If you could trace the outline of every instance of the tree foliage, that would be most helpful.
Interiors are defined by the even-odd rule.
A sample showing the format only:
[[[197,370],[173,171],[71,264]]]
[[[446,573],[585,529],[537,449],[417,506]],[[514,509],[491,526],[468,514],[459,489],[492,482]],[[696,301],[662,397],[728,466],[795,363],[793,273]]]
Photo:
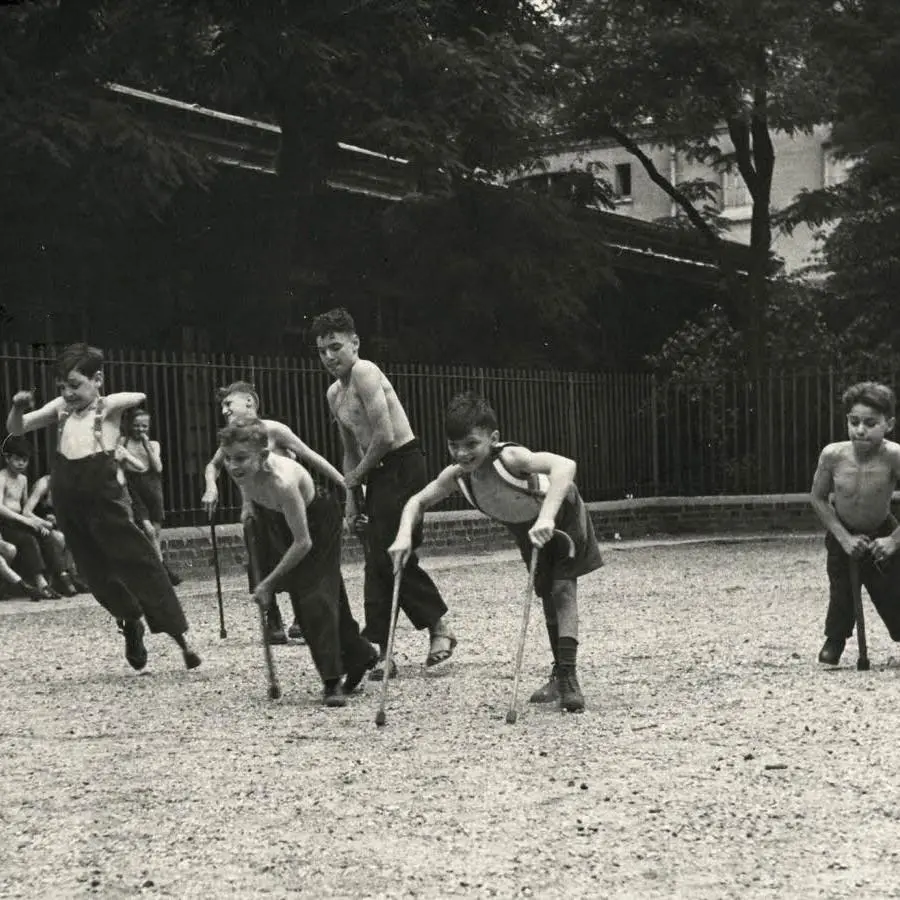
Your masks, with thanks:
[[[825,120],[828,114],[827,63],[813,39],[818,23],[834,5],[828,0],[633,0],[573,0],[568,9],[567,50],[563,69],[564,123],[572,134],[585,138],[613,138],[637,158],[656,185],[670,196],[686,219],[717,249],[719,236],[706,211],[697,207],[697,186],[673,185],[643,149],[648,144],[670,147],[721,172],[739,172],[752,198],[750,272],[744,285],[723,265],[726,286],[720,306],[730,327],[741,335],[751,367],[763,364],[765,352],[765,319],[772,266],[771,182],[775,164],[771,133],[804,131]],[[701,188],[701,200],[709,198]]]
[[[822,243],[820,271],[826,275],[825,285],[831,298],[829,315],[834,329],[839,333],[842,356],[875,369],[900,365],[900,307],[897,303],[897,291],[900,284],[900,101],[894,88],[900,75],[900,7],[884,0],[861,0],[836,5],[818,37],[832,59],[836,95],[831,143],[834,155],[849,165],[847,180],[822,189],[802,193],[784,215],[785,228],[804,221],[818,228]]]

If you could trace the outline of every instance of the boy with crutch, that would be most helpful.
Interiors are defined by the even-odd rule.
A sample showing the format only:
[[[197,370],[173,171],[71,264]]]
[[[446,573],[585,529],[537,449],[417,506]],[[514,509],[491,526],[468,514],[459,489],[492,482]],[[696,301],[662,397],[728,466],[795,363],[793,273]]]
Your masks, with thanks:
[[[471,391],[453,397],[446,412],[445,427],[449,452],[455,462],[405,504],[396,538],[389,551],[399,572],[413,548],[413,532],[425,511],[459,490],[473,507],[508,527],[527,566],[536,551],[538,555],[533,588],[542,601],[553,660],[550,681],[531,695],[531,703],[557,702],[570,713],[584,710],[584,699],[576,673],[578,636],[577,579],[603,565],[590,517],[575,484],[576,463],[572,460],[549,452],[535,452],[515,443],[500,441],[496,414],[485,398]],[[572,542],[553,539],[557,532],[563,532]]]
[[[253,597],[263,608],[272,603],[275,592],[285,589],[298,598],[297,614],[314,663],[323,683],[323,703],[331,708],[346,704],[345,694],[351,693],[377,661],[376,649],[360,635],[358,626],[352,616],[340,569],[343,522],[341,504],[332,494],[317,491],[311,475],[299,463],[271,452],[266,424],[257,418],[234,418],[218,433],[225,467],[243,496],[241,518],[255,555]]]
[[[895,424],[895,394],[888,386],[874,382],[863,382],[852,385],[844,392],[842,400],[847,422],[848,440],[829,444],[821,451],[811,490],[811,504],[827,531],[825,539],[830,593],[825,625],[826,639],[818,657],[822,664],[837,665],[856,621],[854,609],[854,566],[858,567],[859,581],[867,590],[892,639],[900,642],[900,559],[896,553],[900,543],[900,527],[891,514],[891,499],[900,479],[900,445],[885,438]]]

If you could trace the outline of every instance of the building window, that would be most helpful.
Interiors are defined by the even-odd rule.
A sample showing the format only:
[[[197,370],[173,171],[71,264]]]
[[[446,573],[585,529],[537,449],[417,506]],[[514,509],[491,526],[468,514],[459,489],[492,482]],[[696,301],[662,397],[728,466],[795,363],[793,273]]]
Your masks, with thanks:
[[[632,198],[632,167],[630,163],[615,164],[614,171],[614,182],[615,198],[620,201],[630,201]]]
[[[745,182],[738,171],[724,172],[722,176],[722,202],[724,210],[732,210],[752,206],[752,198]]]
[[[844,182],[847,178],[854,164],[852,160],[845,158],[837,158],[830,144],[825,144],[823,147],[823,187],[828,188],[833,187]]]

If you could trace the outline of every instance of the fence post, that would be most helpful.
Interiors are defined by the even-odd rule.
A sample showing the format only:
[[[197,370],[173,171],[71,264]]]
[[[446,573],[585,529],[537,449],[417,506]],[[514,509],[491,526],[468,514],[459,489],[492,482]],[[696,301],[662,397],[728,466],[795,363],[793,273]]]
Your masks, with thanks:
[[[570,447],[570,456],[577,459],[578,455],[578,445],[577,441],[578,437],[575,407],[575,390],[574,377],[570,372],[567,376],[568,391],[567,389],[568,424]]]
[[[659,437],[658,406],[657,381],[655,373],[650,376],[651,398],[651,434],[652,474],[654,495],[659,496],[660,492]]]

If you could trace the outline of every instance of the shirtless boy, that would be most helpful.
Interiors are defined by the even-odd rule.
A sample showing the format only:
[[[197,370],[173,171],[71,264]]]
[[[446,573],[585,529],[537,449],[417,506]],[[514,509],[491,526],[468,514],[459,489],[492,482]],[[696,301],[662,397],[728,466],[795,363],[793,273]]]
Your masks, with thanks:
[[[125,660],[138,671],[147,664],[143,617],[153,633],[168,633],[181,649],[186,668],[199,667],[201,660],[185,639],[188,626],[181,605],[150,542],[133,520],[126,490],[120,480],[114,454],[123,412],[146,401],[144,393],[122,392],[103,396],[103,352],[82,342],[65,348],[56,362],[61,395],[33,412],[34,398],[30,391],[16,392],[7,421],[8,432],[18,435],[52,425],[58,428],[58,447],[50,482],[57,518],[80,573],[101,605],[114,617],[125,638]]]
[[[353,489],[366,484],[365,513],[368,518],[365,542],[365,637],[379,645],[381,661],[370,677],[377,681],[385,676],[383,663],[388,637],[393,586],[393,563],[387,551],[396,534],[405,503],[427,483],[423,453],[402,405],[389,380],[373,362],[359,358],[359,339],[351,315],[340,307],[316,317],[311,328],[323,366],[336,379],[326,392],[329,408],[338,425],[344,452],[344,477],[347,490],[347,519],[354,520],[358,513]],[[413,550],[403,574],[398,604],[417,630],[429,629],[430,645],[425,665],[434,666],[450,658],[457,640],[443,618],[448,610],[435,584],[420,566],[414,551],[422,541],[421,527],[414,533]],[[389,677],[396,675],[393,665]]]
[[[316,471],[343,488],[344,480],[340,472],[323,457],[308,446],[287,426],[275,420],[260,418],[268,437],[268,449],[270,453],[296,460],[309,469]],[[221,412],[227,424],[239,417],[259,418],[260,400],[254,386],[248,382],[237,381],[219,390],[217,396],[221,404]],[[302,630],[298,622],[296,597],[291,596],[291,602],[294,609],[294,622],[285,634],[282,615],[274,598],[267,610],[267,641],[273,644],[286,644],[288,637],[303,640]],[[204,470],[205,491],[200,501],[209,515],[213,515],[219,499],[217,481],[224,459],[224,451],[220,446]]]
[[[861,580],[893,640],[900,641],[900,559],[896,553],[900,544],[900,527],[891,514],[892,495],[900,479],[900,445],[885,438],[895,425],[895,394],[888,386],[873,382],[862,382],[847,388],[842,399],[847,421],[849,440],[830,444],[822,450],[812,485],[811,500],[813,507],[826,529],[827,569],[830,593],[825,625],[826,640],[819,654],[819,662],[837,666],[855,621],[849,573],[849,558],[858,559]]]
[[[227,470],[243,496],[241,519],[259,551],[261,581],[251,586],[255,600],[265,607],[272,602],[275,590],[287,590],[297,597],[298,619],[324,687],[323,702],[327,707],[344,706],[346,693],[351,693],[377,658],[374,648],[362,638],[350,612],[340,568],[342,524],[340,503],[333,495],[317,491],[311,475],[297,462],[270,452],[268,430],[260,419],[234,418],[219,432],[220,445]],[[347,675],[341,692],[341,675]]]

